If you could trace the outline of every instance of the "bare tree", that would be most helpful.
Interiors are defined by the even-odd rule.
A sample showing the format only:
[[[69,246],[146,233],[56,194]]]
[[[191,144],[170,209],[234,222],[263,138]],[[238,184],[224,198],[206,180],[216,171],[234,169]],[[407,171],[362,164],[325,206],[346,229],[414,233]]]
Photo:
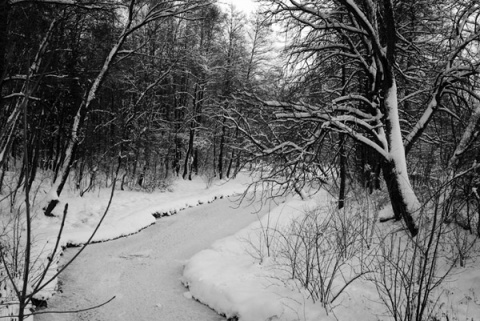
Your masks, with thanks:
[[[410,182],[407,169],[406,152],[421,135],[435,111],[439,108],[444,94],[453,92],[460,96],[472,92],[459,84],[478,72],[478,61],[469,54],[480,36],[472,21],[479,9],[477,5],[470,3],[461,3],[454,7],[447,3],[436,3],[435,12],[446,24],[447,29],[430,31],[419,27],[415,29],[418,34],[409,41],[405,36],[404,17],[399,14],[403,1],[395,2],[388,0],[378,2],[368,1],[320,1],[316,2],[289,0],[264,1],[269,4],[272,18],[285,23],[296,38],[291,47],[291,61],[296,63],[296,72],[300,78],[327,70],[332,70],[320,83],[314,95],[311,87],[297,95],[287,96],[281,101],[275,98],[267,99],[250,94],[245,95],[251,104],[263,106],[265,113],[274,113],[276,124],[264,124],[270,128],[272,134],[268,139],[264,132],[260,135],[254,128],[236,123],[258,152],[265,157],[280,154],[289,156],[286,167],[301,170],[312,167],[310,161],[319,150],[311,148],[325,139],[325,133],[335,132],[347,135],[359,144],[368,146],[380,159],[384,177],[396,220],[402,219],[412,235],[417,235],[421,205]],[[412,48],[426,60],[422,68],[429,68],[423,77],[425,83],[431,84],[431,88],[425,87],[405,97],[405,91],[398,87],[404,83],[401,79],[422,78],[422,72],[412,73],[410,65],[403,63],[403,56],[411,54]],[[426,91],[430,92],[430,99],[424,103],[424,113],[417,116],[417,123],[411,127],[411,131],[403,141],[402,119],[404,102]],[[440,48],[434,64],[428,61],[431,53],[429,49],[435,42]],[[347,77],[342,85],[341,75],[342,65],[347,69]],[[310,129],[300,136],[287,128],[298,130]],[[430,82],[431,74],[436,74],[436,81]],[[432,42],[426,41],[425,36],[432,37]],[[444,60],[444,51],[451,52]],[[453,18],[454,12],[464,12]]]

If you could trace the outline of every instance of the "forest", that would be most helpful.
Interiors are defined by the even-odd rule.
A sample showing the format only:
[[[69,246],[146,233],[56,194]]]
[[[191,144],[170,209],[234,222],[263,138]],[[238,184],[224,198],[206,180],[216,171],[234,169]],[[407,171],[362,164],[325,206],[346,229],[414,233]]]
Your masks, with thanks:
[[[48,177],[51,199],[42,210],[50,217],[68,181],[74,185],[80,197],[97,187],[110,187],[115,180],[118,190],[141,190],[147,192],[167,189],[174,179],[190,180],[199,174],[210,179],[233,179],[240,170],[255,172],[258,178],[251,188],[277,191],[275,196],[294,193],[307,198],[306,193],[328,187],[341,209],[357,191],[385,191],[385,203],[391,204],[393,215],[380,221],[400,221],[412,239],[431,223],[454,224],[475,237],[480,236],[480,159],[478,138],[480,117],[480,4],[473,0],[259,0],[257,10],[248,15],[231,5],[224,5],[212,0],[0,0],[0,198],[14,204],[22,194],[29,194],[36,179]]]

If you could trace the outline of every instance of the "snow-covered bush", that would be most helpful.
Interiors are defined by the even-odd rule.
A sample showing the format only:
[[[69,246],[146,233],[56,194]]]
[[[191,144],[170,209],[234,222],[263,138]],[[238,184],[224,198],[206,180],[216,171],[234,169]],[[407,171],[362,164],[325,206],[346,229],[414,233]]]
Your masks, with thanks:
[[[331,305],[350,284],[369,271],[359,262],[367,257],[368,245],[371,234],[372,222],[367,222],[361,208],[348,207],[338,211],[333,203],[320,206],[313,209],[305,210],[302,215],[292,219],[290,223],[281,225],[274,220],[263,219],[257,234],[258,240],[249,240],[250,248],[250,254],[261,263],[268,258],[275,261],[274,267],[281,272],[283,280],[286,284],[293,285],[300,291],[308,293],[308,297],[314,302],[320,302],[324,308],[330,309]]]
[[[282,243],[279,253],[282,262],[286,263],[291,277],[310,293],[310,297],[314,302],[319,301],[327,308],[350,284],[366,272],[361,265],[356,263],[367,250],[368,226],[359,213],[353,212],[351,208],[347,210],[338,210],[332,207],[319,208],[306,212],[304,217],[294,220],[286,231],[282,232]]]
[[[439,308],[443,291],[442,284],[457,264],[462,265],[473,245],[472,240],[459,230],[458,226],[445,224],[445,218],[449,215],[441,205],[438,198],[423,209],[427,214],[418,235],[414,238],[406,234],[402,230],[386,233],[377,233],[377,239],[376,250],[373,256],[375,273],[369,274],[369,279],[376,287],[380,298],[394,320],[403,321],[440,320],[442,313]]]

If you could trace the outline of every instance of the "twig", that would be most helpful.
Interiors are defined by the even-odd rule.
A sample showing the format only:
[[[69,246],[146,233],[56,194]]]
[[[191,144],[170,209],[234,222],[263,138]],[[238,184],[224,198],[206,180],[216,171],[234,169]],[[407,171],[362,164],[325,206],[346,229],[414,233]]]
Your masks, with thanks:
[[[121,161],[119,161],[116,171],[114,181],[112,185],[110,197],[106,208],[104,212],[95,229],[89,238],[86,242],[74,256],[51,277],[50,279],[37,289],[37,293],[43,289],[44,287],[50,283],[64,271],[84,250],[90,243],[100,227],[108,212],[112,202],[115,190],[117,180],[120,167],[121,167]]]
[[[112,298],[101,304],[91,307],[77,310],[63,311],[46,311],[34,312],[30,314],[25,315],[26,317],[31,316],[43,314],[62,314],[77,313],[84,312],[96,309],[101,307],[109,303],[115,299],[116,297],[117,296],[113,296]]]

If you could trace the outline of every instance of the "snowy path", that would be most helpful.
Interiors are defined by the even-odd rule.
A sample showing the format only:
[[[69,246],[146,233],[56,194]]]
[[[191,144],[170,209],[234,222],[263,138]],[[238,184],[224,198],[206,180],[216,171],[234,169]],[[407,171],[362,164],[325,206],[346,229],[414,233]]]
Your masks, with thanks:
[[[232,234],[257,219],[257,214],[251,214],[254,206],[238,208],[226,198],[212,203],[185,210],[173,216],[160,219],[156,224],[132,236],[89,246],[69,268],[61,278],[63,293],[59,293],[49,300],[49,309],[57,311],[76,310],[99,304],[114,296],[117,298],[102,308],[77,314],[48,314],[35,316],[35,321],[76,320],[121,321],[144,320],[170,321],[179,320],[212,321],[224,319],[205,306],[193,300],[185,298],[183,294],[187,291],[179,281],[185,261],[199,251],[208,247],[213,241]],[[72,256],[76,249],[68,249],[65,254],[67,258]],[[260,215],[269,209],[265,206]]]

